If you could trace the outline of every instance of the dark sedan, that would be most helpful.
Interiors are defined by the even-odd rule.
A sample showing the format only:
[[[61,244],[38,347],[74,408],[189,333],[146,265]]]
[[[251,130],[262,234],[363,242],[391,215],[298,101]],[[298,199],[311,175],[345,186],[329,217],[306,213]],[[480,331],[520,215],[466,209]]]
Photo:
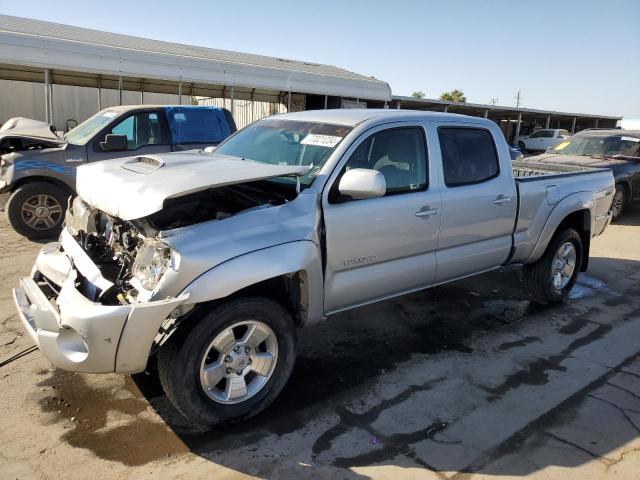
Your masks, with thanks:
[[[578,133],[558,145],[544,154],[529,158],[526,160],[547,163],[557,163],[589,167],[603,167],[612,169],[616,184],[616,189],[612,206],[614,220],[618,218],[625,206],[634,201],[640,199],[640,130],[627,130],[613,129],[611,130],[586,130]]]

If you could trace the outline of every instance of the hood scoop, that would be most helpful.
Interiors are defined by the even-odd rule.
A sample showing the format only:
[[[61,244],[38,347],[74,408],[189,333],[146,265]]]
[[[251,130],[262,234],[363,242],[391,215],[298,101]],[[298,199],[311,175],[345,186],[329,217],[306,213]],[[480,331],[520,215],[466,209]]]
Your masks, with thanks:
[[[148,155],[150,156],[138,156],[124,162],[120,167],[124,169],[141,174],[150,174],[164,166],[164,162],[160,157]]]

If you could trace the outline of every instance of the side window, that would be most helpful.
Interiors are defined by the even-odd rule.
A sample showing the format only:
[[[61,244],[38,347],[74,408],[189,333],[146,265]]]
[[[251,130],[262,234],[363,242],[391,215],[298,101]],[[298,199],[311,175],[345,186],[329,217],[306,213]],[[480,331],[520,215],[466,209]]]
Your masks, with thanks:
[[[543,138],[553,138],[554,136],[554,131],[552,130],[542,130],[540,136]]]
[[[128,150],[132,150],[149,145],[162,145],[169,144],[167,136],[160,123],[158,114],[154,112],[140,112],[124,119],[120,123],[113,127],[110,133],[127,136]]]
[[[446,187],[454,187],[482,182],[498,176],[499,171],[499,163],[494,141],[491,134],[488,130],[477,128],[455,127],[439,127],[438,133],[442,157],[444,177]]]
[[[533,133],[532,133],[529,138],[538,138],[542,136],[542,131],[537,131]]]
[[[134,141],[135,137],[134,132],[134,116],[130,116],[125,119],[118,124],[114,127],[112,129],[110,133],[120,135],[126,135],[129,144]]]
[[[425,136],[423,130],[418,127],[409,127],[386,130],[374,134],[362,143],[350,157],[345,167],[345,171],[354,168],[364,168],[378,170],[384,175],[386,183],[386,195],[402,194],[426,189],[427,183],[427,172]]]

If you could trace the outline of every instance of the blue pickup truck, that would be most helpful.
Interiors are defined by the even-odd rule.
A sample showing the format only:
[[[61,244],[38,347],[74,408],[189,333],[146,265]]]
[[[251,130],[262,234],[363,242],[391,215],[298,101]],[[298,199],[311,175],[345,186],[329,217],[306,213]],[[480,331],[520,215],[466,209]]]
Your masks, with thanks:
[[[24,119],[10,119],[0,130],[0,208],[4,207],[10,224],[20,234],[32,239],[53,238],[60,232],[68,199],[75,191],[75,179],[76,167],[85,163],[127,156],[135,156],[196,149],[217,145],[237,130],[230,111],[221,108],[205,106],[118,106],[102,110],[77,126],[64,136],[60,136],[47,123]]]

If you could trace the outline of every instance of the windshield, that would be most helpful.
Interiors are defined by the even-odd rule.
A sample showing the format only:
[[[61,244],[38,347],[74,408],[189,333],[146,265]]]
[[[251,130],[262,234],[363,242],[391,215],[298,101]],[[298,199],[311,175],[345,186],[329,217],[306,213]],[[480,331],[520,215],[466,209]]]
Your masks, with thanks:
[[[99,112],[83,122],[68,132],[65,136],[66,141],[71,144],[84,145],[94,137],[98,132],[115,118],[118,114],[117,112],[108,110]]]
[[[297,165],[312,166],[311,171],[300,178],[301,185],[307,186],[311,184],[317,173],[343,138],[351,131],[351,127],[321,123],[286,120],[267,120],[258,122],[248,126],[231,137],[223,143],[216,149],[216,153],[233,156],[276,165]]]
[[[601,157],[623,156],[628,157],[640,157],[640,138],[621,134],[608,136],[600,135],[576,135],[554,147],[552,153],[564,155],[579,155]]]

